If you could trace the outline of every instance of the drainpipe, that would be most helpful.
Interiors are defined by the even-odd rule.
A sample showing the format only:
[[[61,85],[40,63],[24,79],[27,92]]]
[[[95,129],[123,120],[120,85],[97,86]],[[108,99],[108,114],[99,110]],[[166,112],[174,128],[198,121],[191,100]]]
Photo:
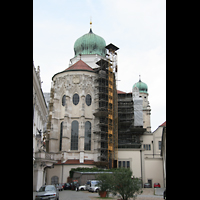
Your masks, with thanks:
[[[62,166],[62,172],[61,183],[63,183],[63,163]]]
[[[141,182],[143,188],[143,179],[142,166],[142,150],[140,150],[140,154],[141,164]]]
[[[153,152],[153,159],[154,157],[154,147],[153,140],[152,140]]]

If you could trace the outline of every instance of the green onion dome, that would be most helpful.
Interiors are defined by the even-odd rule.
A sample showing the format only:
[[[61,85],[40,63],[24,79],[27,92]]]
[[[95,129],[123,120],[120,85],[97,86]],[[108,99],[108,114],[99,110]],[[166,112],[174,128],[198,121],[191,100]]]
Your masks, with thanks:
[[[148,88],[147,84],[143,82],[140,80],[138,80],[140,81],[136,83],[133,85],[133,89],[135,86],[139,88],[139,92],[148,93]]]
[[[80,54],[97,54],[104,57],[106,56],[106,50],[105,48],[106,44],[105,40],[101,37],[93,33],[91,28],[90,27],[90,32],[77,39],[74,44],[74,48],[75,56],[78,56]]]

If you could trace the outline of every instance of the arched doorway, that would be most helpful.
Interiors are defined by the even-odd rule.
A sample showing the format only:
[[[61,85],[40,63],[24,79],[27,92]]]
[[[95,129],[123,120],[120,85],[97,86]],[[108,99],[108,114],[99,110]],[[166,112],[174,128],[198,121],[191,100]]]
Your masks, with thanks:
[[[51,185],[54,185],[60,182],[57,181],[59,180],[58,176],[53,176],[51,179]]]

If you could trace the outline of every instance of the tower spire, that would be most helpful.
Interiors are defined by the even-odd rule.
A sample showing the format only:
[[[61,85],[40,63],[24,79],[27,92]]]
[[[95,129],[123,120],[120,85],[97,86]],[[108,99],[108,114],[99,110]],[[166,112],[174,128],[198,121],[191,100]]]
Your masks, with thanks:
[[[139,75],[139,82],[141,82],[141,75]]]
[[[88,33],[93,33],[92,30],[92,17],[90,17],[90,32]]]

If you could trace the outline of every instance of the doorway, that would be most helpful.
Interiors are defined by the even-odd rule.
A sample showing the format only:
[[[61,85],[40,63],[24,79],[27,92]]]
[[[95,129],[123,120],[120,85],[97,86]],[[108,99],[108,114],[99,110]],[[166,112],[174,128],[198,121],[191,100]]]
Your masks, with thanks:
[[[51,185],[54,185],[58,183],[58,176],[53,176],[51,179]]]

